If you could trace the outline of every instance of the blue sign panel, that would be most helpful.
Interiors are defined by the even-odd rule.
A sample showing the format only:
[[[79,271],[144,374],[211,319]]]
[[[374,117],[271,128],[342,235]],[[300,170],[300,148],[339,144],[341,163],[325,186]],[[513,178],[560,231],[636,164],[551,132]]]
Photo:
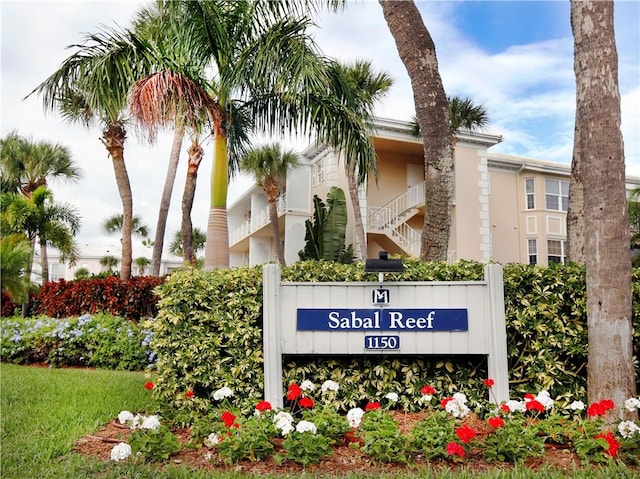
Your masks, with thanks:
[[[386,308],[368,309],[312,309],[298,308],[297,313],[297,331],[355,331],[368,330],[391,331],[430,332],[437,331],[468,331],[468,309],[390,309]]]

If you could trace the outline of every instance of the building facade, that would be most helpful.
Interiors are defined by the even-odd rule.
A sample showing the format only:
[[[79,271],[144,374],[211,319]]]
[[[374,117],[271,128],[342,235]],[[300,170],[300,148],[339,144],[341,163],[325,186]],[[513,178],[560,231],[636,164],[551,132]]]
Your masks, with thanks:
[[[503,140],[500,136],[481,133],[462,132],[456,135],[454,146],[454,165],[455,187],[448,261],[453,262],[461,259],[505,263],[515,262],[542,265],[566,261],[566,219],[570,174],[570,165],[535,160],[490,152],[490,148]],[[299,251],[304,248],[305,221],[313,215],[312,197],[317,194],[324,202],[330,188],[335,186],[343,189],[347,198],[349,223],[346,244],[353,244],[358,258],[377,257],[380,250],[405,256],[419,256],[421,232],[424,220],[424,174],[422,141],[411,134],[410,123],[379,119],[373,134],[373,141],[378,159],[378,178],[369,177],[367,184],[359,190],[359,206],[350,202],[344,166],[339,155],[328,148],[311,146],[303,152],[297,168],[289,172],[282,194],[278,201],[279,223],[287,265],[297,261]],[[255,265],[276,260],[269,220],[267,200],[262,189],[256,186],[237,199],[228,209],[231,258],[230,266]],[[367,251],[362,251],[357,243],[353,219],[354,206],[360,208],[367,237]],[[640,185],[640,178],[628,178],[629,189]]]

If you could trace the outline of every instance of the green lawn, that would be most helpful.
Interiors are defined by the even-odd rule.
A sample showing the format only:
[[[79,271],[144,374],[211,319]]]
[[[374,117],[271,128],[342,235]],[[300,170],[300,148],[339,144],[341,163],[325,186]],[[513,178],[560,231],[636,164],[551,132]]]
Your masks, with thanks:
[[[122,463],[102,463],[74,454],[71,449],[78,438],[94,431],[124,409],[134,412],[143,412],[152,406],[149,393],[143,387],[146,379],[143,373],[97,370],[65,369],[50,369],[0,364],[0,387],[1,463],[0,478],[5,479],[82,479],[86,478],[107,479],[196,479],[203,478],[246,479],[256,477],[264,479],[268,477],[247,475],[239,472],[213,473],[176,466],[160,470],[155,466],[140,465],[129,461]],[[594,467],[574,474],[558,471],[543,471],[536,473],[522,467],[511,470],[498,470],[478,473],[464,469],[454,473],[441,470],[424,470],[393,476],[381,476],[377,479],[564,479],[571,477],[590,479],[612,478],[623,479],[637,477],[625,466],[610,466],[605,468]],[[351,474],[347,479],[364,479],[363,475]],[[298,477],[292,476],[274,475],[273,478]],[[323,477],[315,475],[304,475],[311,478]]]

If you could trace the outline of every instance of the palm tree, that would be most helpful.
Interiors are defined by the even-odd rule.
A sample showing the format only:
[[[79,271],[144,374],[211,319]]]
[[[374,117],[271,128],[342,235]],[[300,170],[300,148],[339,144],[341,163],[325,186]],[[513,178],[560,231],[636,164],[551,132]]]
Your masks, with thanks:
[[[182,215],[181,230],[182,238],[183,256],[185,263],[195,266],[197,262],[195,249],[193,244],[194,238],[194,231],[191,218],[191,213],[195,196],[197,181],[197,176],[202,159],[204,155],[204,151],[197,137],[192,140],[192,143],[188,150],[188,167],[182,201]]]
[[[613,2],[586,2],[571,0],[571,23],[574,40],[574,66],[576,81],[576,145],[584,196],[584,209],[588,342],[587,392],[590,403],[607,398],[620,405],[627,398],[636,396],[633,349],[630,242],[625,179],[625,167],[618,79],[618,61],[614,31]],[[607,419],[614,420],[623,412],[612,410]]]
[[[105,219],[103,223],[103,228],[107,233],[112,234],[121,233],[123,229],[123,215],[117,214]],[[146,226],[138,216],[133,216],[131,222],[131,232],[143,238],[148,238],[148,226]]]
[[[240,160],[240,169],[253,174],[258,185],[262,187],[266,195],[269,205],[269,215],[275,246],[276,258],[281,265],[286,265],[279,227],[277,207],[277,200],[289,169],[296,166],[298,162],[298,155],[291,150],[283,150],[279,144],[272,144],[250,149]]]
[[[204,250],[206,242],[206,233],[196,227],[193,230],[191,235],[192,239],[192,257],[195,257],[200,251]],[[181,256],[185,257],[183,243],[183,235],[181,230],[175,232],[175,235],[169,247],[169,252],[176,256]],[[185,263],[193,265],[193,261],[185,259]]]
[[[113,272],[113,269],[117,267],[120,262],[120,259],[114,256],[110,255],[106,255],[101,258],[100,259],[100,265],[104,267],[109,272]]]
[[[453,156],[450,139],[449,107],[438,69],[435,45],[423,22],[419,11],[413,1],[403,1],[379,0],[388,27],[395,40],[399,54],[411,80],[417,118],[421,128],[425,153],[425,216],[421,242],[421,260],[426,261],[446,261],[449,242],[453,201]]]
[[[25,276],[25,272],[28,268],[29,262],[31,258],[31,250],[29,242],[24,235],[12,235],[8,236],[0,237],[0,289],[8,294],[12,302],[16,303],[20,303],[27,300],[29,291],[29,282]]]
[[[132,193],[124,156],[125,141],[127,136],[125,111],[128,93],[132,84],[149,70],[148,45],[128,31],[119,32],[113,29],[101,29],[98,33],[85,35],[83,43],[73,46],[78,50],[66,59],[57,70],[32,91],[29,96],[35,93],[42,96],[45,111],[58,111],[65,119],[88,127],[97,122],[103,127],[101,140],[111,157],[123,210],[121,279],[126,280],[130,277],[132,259],[131,224],[133,213]]]
[[[148,258],[144,257],[139,257],[135,259],[135,263],[138,268],[139,273],[140,277],[144,275],[145,269],[151,262]]]
[[[74,165],[70,152],[67,147],[57,144],[53,144],[46,142],[36,142],[30,138],[23,138],[13,131],[0,141],[0,163],[2,170],[3,184],[14,184],[12,191],[20,192],[25,196],[30,197],[35,189],[40,186],[46,186],[50,179],[62,179],[68,181],[77,181],[82,175],[82,170]]]
[[[137,117],[143,125],[164,124],[167,120],[166,112],[181,112],[188,120],[188,124],[201,122],[205,116],[211,124],[214,155],[211,177],[211,200],[205,252],[205,269],[229,266],[228,228],[226,204],[229,177],[235,172],[249,133],[258,130],[268,134],[299,129],[334,147],[340,146],[349,159],[359,153],[374,158],[373,147],[362,120],[328,94],[329,78],[326,64],[316,52],[306,31],[311,24],[311,19],[303,15],[313,2],[257,2],[247,0],[231,2],[182,1],[164,3],[162,8],[192,27],[193,57],[207,59],[214,77],[205,78],[195,73],[172,69],[157,73],[141,80],[135,90],[150,84],[157,85],[140,105]]]
[[[372,70],[371,62],[357,61],[352,64],[344,65],[336,62],[331,65],[332,91],[335,96],[364,120],[368,129],[372,129],[374,114],[373,108],[376,102],[386,95],[393,82],[392,78],[384,72],[376,73]],[[349,192],[354,211],[354,221],[361,259],[367,255],[367,239],[362,218],[358,188],[367,182],[369,172],[373,172],[377,180],[377,159],[368,155],[358,156],[357,161],[345,164]]]

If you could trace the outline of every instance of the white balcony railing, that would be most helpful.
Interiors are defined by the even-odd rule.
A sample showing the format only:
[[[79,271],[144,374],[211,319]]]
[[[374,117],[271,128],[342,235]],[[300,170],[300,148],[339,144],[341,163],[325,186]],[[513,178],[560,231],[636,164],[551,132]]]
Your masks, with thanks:
[[[229,234],[229,241],[230,245],[234,245],[254,232],[260,229],[269,223],[269,206],[266,207],[256,212],[252,212],[251,218],[244,222],[232,231]],[[276,204],[278,215],[279,216],[286,211],[286,193],[278,197]]]

